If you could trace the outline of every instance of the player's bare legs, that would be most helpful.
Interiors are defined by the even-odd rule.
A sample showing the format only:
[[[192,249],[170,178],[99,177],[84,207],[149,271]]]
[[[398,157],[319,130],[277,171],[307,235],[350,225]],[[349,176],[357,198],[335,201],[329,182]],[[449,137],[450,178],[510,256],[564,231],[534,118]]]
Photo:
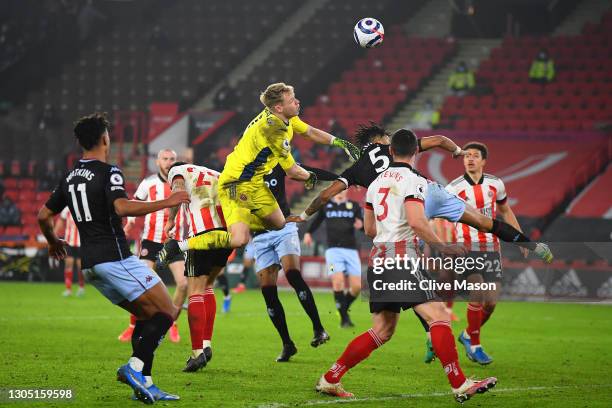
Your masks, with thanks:
[[[132,302],[126,300],[117,304],[137,317],[132,338],[133,353],[127,365],[132,369],[143,374],[145,388],[154,387],[151,375],[154,353],[166,333],[171,326],[178,313],[163,282],[159,282]],[[124,366],[118,370],[118,380],[128,384],[127,373]],[[178,399],[178,397],[158,391],[164,394],[164,398],[171,399]]]
[[[312,323],[314,336],[311,342],[311,347],[316,347],[330,340],[328,333],[324,329],[322,325],[313,295],[309,287],[303,278],[300,269],[300,263],[299,256],[294,254],[290,254],[282,257],[280,261],[282,268],[285,272],[287,280],[294,290],[304,310],[309,317]]]
[[[169,268],[173,275],[176,287],[173,297],[173,304],[179,308],[179,313],[180,315],[180,310],[185,301],[187,296],[187,292],[188,284],[187,279],[184,275],[185,265],[184,261],[177,261],[169,264]]]
[[[395,312],[387,311],[383,311],[381,312],[372,314],[372,329],[377,336],[379,340],[381,340],[383,344],[389,341],[393,335],[400,318],[400,314]]]
[[[208,362],[212,359],[212,337],[216,313],[216,300],[213,289],[215,280],[223,268],[215,266],[211,268],[209,275],[205,275],[194,277],[187,277],[189,302],[188,309],[188,317],[192,349],[191,355],[187,362],[184,372],[195,372],[206,366]]]
[[[177,307],[178,313],[176,319],[180,314],[184,302],[185,302],[187,286],[187,281],[184,275],[184,261],[175,261],[168,266],[173,275],[176,285],[176,289],[173,298],[173,304]],[[136,320],[137,320],[133,313],[130,317],[130,324],[118,337],[119,341],[127,342],[132,338]],[[180,342],[180,336],[176,322],[175,320],[170,329],[169,337],[170,341],[177,343]],[[153,261],[146,259],[141,259],[149,268],[154,269],[155,264]]]
[[[261,291],[267,307],[267,312],[283,343],[283,350],[276,360],[278,362],[285,362],[289,361],[290,357],[297,353],[297,349],[293,341],[290,337],[286,321],[284,309],[278,296],[277,279],[278,277],[279,265],[272,265],[263,269],[257,273],[260,283]]]
[[[178,309],[177,320],[187,295],[187,279],[184,275],[185,263],[182,259],[171,263],[168,266],[173,276],[176,286],[173,298],[173,303]],[[175,321],[170,329],[169,335],[170,341],[177,343],[180,342],[180,336],[176,320]],[[152,264],[154,262],[148,261]]]
[[[495,220],[482,214],[472,207],[466,204],[465,210],[459,221],[475,228],[482,232],[488,232],[498,236],[502,241],[515,243],[523,248],[534,251],[535,254],[547,263],[552,262],[553,256],[550,250],[546,244],[533,242],[525,235],[507,223],[496,219]]]
[[[496,286],[495,290],[490,290],[485,292],[483,305],[482,316],[481,327],[487,322],[493,313],[496,307],[497,301],[499,298],[499,294],[501,290],[501,281]]]
[[[131,302],[127,301],[124,301],[118,304],[120,306],[136,316],[137,320],[144,320],[151,319],[156,313],[162,313],[170,317],[174,320],[178,314],[178,310],[172,301],[168,292],[167,288],[163,282],[160,282]]]
[[[277,207],[272,213],[262,218],[262,220],[267,229],[274,230],[278,230],[284,228],[286,222],[285,217],[282,212],[280,208]]]

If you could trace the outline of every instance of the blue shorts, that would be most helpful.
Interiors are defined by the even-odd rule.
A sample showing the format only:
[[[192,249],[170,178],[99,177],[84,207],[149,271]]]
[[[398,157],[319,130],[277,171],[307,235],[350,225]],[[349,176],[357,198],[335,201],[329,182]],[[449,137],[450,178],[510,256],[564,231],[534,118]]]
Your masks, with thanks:
[[[95,287],[107,298],[115,305],[125,300],[132,301],[136,299],[161,281],[158,275],[135,256],[131,256],[123,260],[103,263],[95,265],[91,268],[87,268],[82,271],[86,280]]]
[[[280,265],[280,260],[283,256],[290,255],[295,255],[300,256],[301,252],[300,241],[298,233],[298,229],[295,223],[287,223],[283,229],[264,233],[254,237],[252,241],[255,251],[255,263],[256,273],[268,267],[276,264]]]
[[[361,276],[361,265],[358,251],[354,249],[334,247],[326,250],[325,255],[327,266],[328,274],[332,274],[340,272],[350,276]]]
[[[255,251],[253,241],[249,241],[249,243],[244,247],[243,254],[243,258],[246,259],[255,259]]]
[[[466,203],[458,197],[450,193],[438,183],[430,183],[428,186],[425,201],[425,214],[428,219],[435,218],[443,218],[452,222],[457,222],[462,216],[465,210]]]

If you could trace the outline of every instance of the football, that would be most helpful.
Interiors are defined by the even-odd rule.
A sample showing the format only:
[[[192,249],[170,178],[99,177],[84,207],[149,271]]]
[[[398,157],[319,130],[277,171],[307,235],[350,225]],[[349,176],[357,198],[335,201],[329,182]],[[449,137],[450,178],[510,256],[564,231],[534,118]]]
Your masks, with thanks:
[[[354,28],[354,39],[358,45],[364,48],[371,48],[379,46],[383,42],[384,36],[384,27],[376,18],[367,17],[358,21]]]

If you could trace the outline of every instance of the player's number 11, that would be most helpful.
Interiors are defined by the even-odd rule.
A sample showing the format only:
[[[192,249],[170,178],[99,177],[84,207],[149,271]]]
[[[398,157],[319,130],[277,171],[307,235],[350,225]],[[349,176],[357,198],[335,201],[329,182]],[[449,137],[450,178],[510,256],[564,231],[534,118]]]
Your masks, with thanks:
[[[80,192],[81,199],[84,213],[85,217],[85,222],[88,222],[92,220],[92,218],[87,198],[86,191],[86,183],[81,183],[77,185],[76,190]],[[76,192],[73,184],[68,185],[68,191],[70,192],[73,206],[77,222],[81,222],[83,221],[79,207]]]

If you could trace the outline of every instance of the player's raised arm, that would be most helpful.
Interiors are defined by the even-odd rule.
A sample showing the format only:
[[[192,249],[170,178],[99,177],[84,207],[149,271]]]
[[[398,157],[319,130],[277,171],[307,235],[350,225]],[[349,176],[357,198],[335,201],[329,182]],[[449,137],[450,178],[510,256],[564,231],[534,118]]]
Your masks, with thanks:
[[[297,116],[290,119],[295,132],[319,144],[330,145],[337,147],[342,148],[352,161],[358,160],[360,156],[360,150],[353,144],[346,140],[335,137],[329,133],[305,123]]]
[[[509,202],[505,199],[497,203],[497,210],[498,214],[502,217],[504,221],[521,232],[523,232],[517,219],[512,209],[508,203]],[[529,252],[526,248],[519,247],[523,255],[527,257]]]
[[[437,147],[452,153],[453,157],[463,156],[465,153],[458,145],[449,138],[445,136],[441,135],[436,135],[432,136],[423,137],[419,139],[419,151],[425,151]]]
[[[301,214],[297,216],[292,215],[287,218],[287,222],[303,222],[307,220],[321,208],[334,196],[347,188],[345,184],[342,181],[336,180],[318,195],[309,205],[305,211]]]
[[[168,180],[171,184],[171,188],[172,192],[179,192],[181,191],[186,192],[185,181],[182,175],[174,173],[172,168],[171,168],[168,176]],[[169,208],[169,215],[165,225],[164,230],[167,236],[170,236],[170,231],[174,228],[175,224],[175,220],[179,209],[179,205],[177,205]],[[180,162],[178,162],[180,166]]]
[[[117,215],[122,216],[142,216],[162,209],[174,207],[180,204],[189,203],[190,199],[186,191],[174,192],[166,199],[149,202],[143,202],[136,200],[129,200],[126,198],[122,198],[115,200],[113,204]]]

